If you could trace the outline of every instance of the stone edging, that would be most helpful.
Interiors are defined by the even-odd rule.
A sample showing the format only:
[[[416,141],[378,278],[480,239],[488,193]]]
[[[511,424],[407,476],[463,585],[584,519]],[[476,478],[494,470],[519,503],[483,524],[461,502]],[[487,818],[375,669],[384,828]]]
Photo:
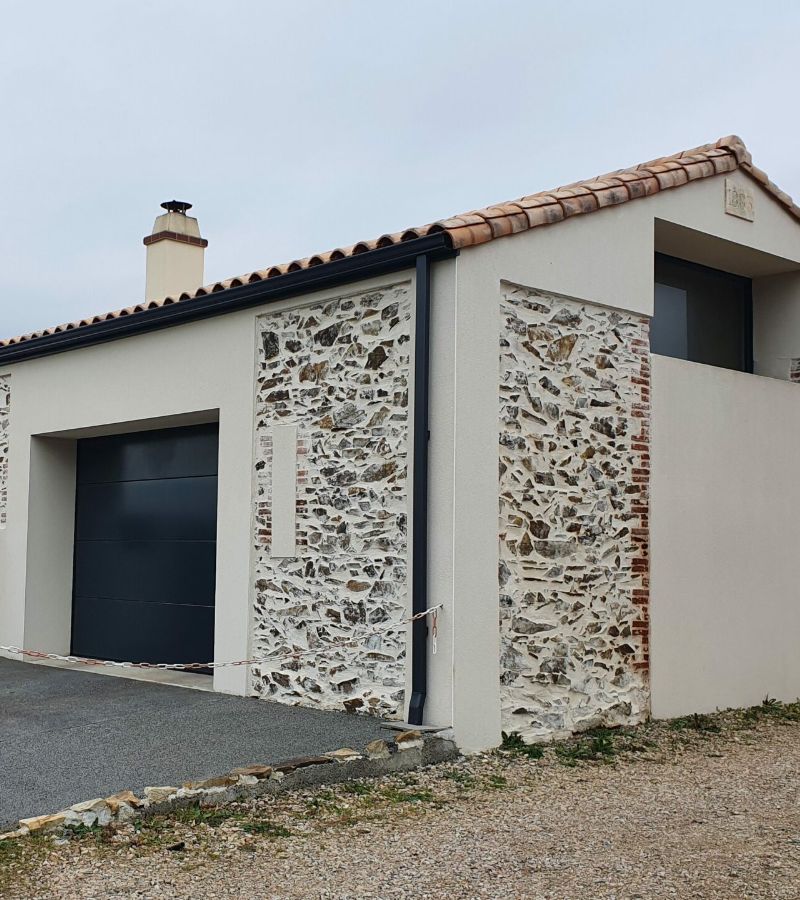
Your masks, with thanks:
[[[123,790],[105,798],[97,798],[75,804],[57,813],[21,819],[17,829],[0,834],[0,841],[22,837],[32,833],[54,832],[76,827],[105,826],[112,823],[125,823],[138,818],[167,813],[171,810],[194,805],[206,807],[244,800],[288,790],[346,781],[361,778],[374,778],[456,758],[459,754],[454,741],[437,736],[424,736],[416,730],[400,733],[393,741],[374,740],[361,752],[348,747],[318,756],[300,757],[272,765],[254,765],[233,769],[229,773],[199,781],[187,781],[181,786],[147,786],[139,798],[131,790]]]

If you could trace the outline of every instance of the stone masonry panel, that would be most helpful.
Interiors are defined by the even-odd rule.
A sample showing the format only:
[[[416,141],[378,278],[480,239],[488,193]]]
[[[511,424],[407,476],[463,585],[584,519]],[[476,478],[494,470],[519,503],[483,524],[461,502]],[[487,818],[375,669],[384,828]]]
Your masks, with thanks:
[[[0,528],[5,527],[7,519],[7,503],[9,464],[9,443],[11,394],[10,381],[9,377],[0,377]]]
[[[648,707],[648,595],[649,375],[648,320],[640,316],[528,289],[503,284],[501,303],[500,372],[500,562],[501,694],[503,729],[534,741],[596,726],[635,722],[645,717]]]
[[[401,621],[407,613],[408,547],[407,469],[411,312],[410,285],[406,283],[259,317],[257,354],[254,655],[316,650],[320,653],[254,669],[254,690],[263,696],[291,704],[353,710],[391,716],[401,714],[404,697],[406,634],[404,626],[375,637],[374,629]],[[296,558],[271,557],[272,424],[298,425]]]

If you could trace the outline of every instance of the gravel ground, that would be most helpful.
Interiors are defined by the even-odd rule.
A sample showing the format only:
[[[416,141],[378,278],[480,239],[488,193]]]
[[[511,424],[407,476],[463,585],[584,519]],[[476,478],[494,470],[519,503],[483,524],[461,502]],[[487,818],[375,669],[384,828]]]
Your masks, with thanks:
[[[540,760],[515,752],[489,754],[377,781],[286,794],[213,810],[193,810],[118,830],[73,837],[56,845],[51,837],[19,843],[0,855],[0,895],[16,898],[269,898],[700,898],[800,898],[800,704],[682,720],[586,737],[548,748]]]

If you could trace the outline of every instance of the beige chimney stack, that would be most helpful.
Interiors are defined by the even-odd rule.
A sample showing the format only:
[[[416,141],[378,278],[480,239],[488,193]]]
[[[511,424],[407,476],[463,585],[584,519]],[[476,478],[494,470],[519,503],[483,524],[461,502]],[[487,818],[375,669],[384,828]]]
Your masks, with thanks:
[[[181,293],[194,290],[203,285],[204,273],[204,251],[208,241],[201,237],[197,219],[186,215],[192,204],[173,200],[160,204],[167,211],[156,218],[151,234],[144,238],[144,243],[147,248],[145,301],[155,300],[170,296],[177,298]]]

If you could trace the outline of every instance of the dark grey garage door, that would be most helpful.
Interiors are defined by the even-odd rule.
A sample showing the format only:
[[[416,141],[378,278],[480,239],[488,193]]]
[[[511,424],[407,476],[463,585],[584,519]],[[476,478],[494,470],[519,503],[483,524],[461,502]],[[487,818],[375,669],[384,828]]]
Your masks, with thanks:
[[[80,440],[78,446],[72,641],[73,654],[116,660],[152,662],[199,662],[213,659],[218,451],[218,425],[212,424]]]

